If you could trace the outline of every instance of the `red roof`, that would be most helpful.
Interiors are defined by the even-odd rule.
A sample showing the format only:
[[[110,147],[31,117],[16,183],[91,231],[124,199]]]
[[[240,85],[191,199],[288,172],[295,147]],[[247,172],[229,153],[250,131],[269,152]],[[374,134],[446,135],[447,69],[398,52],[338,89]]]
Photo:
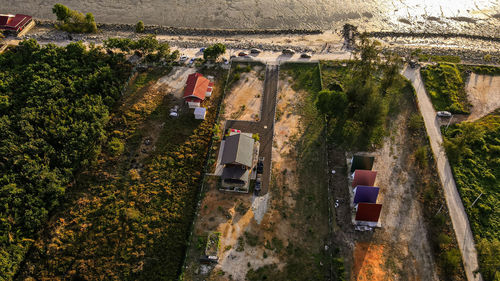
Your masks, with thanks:
[[[20,14],[16,14],[15,16],[11,15],[0,15],[0,29],[7,30],[21,31],[24,27],[32,18],[31,16]]]
[[[209,86],[210,82],[207,78],[203,77],[203,75],[199,73],[194,73],[189,75],[186,84],[186,86],[183,97],[186,98],[190,97],[200,99],[198,100],[203,100],[205,99],[207,90]]]
[[[352,183],[352,187],[355,187],[359,185],[370,186],[374,186],[375,181],[377,173],[376,171],[364,170],[355,170],[354,174],[354,178]]]
[[[381,204],[365,203],[359,203],[356,215],[355,220],[360,221],[378,222],[381,211],[382,206]]]

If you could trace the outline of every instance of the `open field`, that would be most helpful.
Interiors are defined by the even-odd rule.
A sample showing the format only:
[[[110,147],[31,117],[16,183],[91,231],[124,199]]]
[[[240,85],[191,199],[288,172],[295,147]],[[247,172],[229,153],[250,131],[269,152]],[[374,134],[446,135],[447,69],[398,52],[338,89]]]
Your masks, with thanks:
[[[252,66],[250,71],[239,74],[239,80],[233,84],[230,90],[226,94],[224,104],[225,104],[224,117],[226,119],[254,121],[258,121],[260,118],[262,102],[262,98],[264,74],[264,66],[260,65]]]

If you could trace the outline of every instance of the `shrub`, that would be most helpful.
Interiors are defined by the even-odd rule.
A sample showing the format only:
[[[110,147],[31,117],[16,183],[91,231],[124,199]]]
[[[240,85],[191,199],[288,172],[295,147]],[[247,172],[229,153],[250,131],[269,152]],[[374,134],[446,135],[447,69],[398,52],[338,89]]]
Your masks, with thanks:
[[[414,152],[414,156],[417,163],[421,168],[426,168],[428,164],[427,154],[428,148],[427,146],[421,146]]]
[[[55,4],[52,10],[54,14],[56,14],[57,19],[60,23],[55,26],[60,29],[68,32],[83,33],[93,33],[97,32],[97,26],[94,17],[92,13],[87,13],[85,16],[81,13],[77,11],[69,9],[69,8],[61,4]]]
[[[443,268],[447,274],[452,275],[460,268],[461,264],[461,255],[459,250],[455,248],[454,248],[447,251],[442,255],[442,259],[441,260]]]
[[[120,139],[115,137],[111,139],[108,144],[108,148],[110,152],[113,156],[117,156],[122,154],[124,150],[124,141],[123,141]]]
[[[135,32],[138,33],[143,33],[145,29],[143,21],[138,21],[135,27]]]

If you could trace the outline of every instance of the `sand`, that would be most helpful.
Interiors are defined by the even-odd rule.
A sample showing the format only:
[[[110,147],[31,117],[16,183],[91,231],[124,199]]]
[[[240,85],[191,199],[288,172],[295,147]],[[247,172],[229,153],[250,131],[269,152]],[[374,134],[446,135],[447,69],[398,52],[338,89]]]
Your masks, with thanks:
[[[472,105],[471,113],[467,119],[469,121],[473,121],[478,119],[490,113],[496,109],[500,107],[500,76],[478,75],[472,72],[469,79],[467,82],[466,89],[468,98]]]

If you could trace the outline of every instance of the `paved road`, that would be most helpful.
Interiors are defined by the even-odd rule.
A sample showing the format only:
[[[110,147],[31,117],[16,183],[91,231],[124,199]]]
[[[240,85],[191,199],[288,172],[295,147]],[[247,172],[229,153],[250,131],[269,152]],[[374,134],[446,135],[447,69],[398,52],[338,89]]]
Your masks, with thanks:
[[[261,111],[261,118],[259,122],[247,121],[227,120],[225,127],[230,128],[238,129],[243,132],[258,133],[260,137],[260,144],[259,157],[265,157],[263,177],[260,195],[265,195],[268,191],[271,175],[271,160],[274,131],[275,108],[276,102],[278,83],[278,65],[266,65],[266,75],[264,84],[263,103]]]
[[[423,117],[427,133],[429,137],[432,150],[437,163],[438,173],[443,186],[446,201],[461,253],[462,253],[466,276],[469,281],[479,281],[483,280],[480,274],[474,274],[474,271],[478,269],[478,263],[477,254],[472,233],[466,213],[455,183],[450,166],[443,148],[441,144],[443,142],[439,125],[439,121],[436,116],[436,113],[428,96],[425,91],[424,85],[420,75],[419,69],[412,69],[408,67],[404,70],[404,76],[411,81],[416,91],[419,108]]]

